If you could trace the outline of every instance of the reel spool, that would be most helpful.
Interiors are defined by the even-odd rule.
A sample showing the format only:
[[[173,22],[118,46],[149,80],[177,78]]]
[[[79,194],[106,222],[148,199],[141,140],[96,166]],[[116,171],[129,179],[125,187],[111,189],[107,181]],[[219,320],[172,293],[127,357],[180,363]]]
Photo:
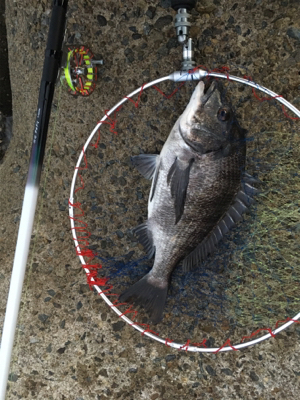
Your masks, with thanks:
[[[63,71],[62,77],[66,82],[68,86],[68,90],[71,95],[76,96],[80,95],[85,97],[91,95],[95,88],[97,80],[97,65],[102,65],[104,60],[95,60],[93,54],[90,49],[84,46],[78,47],[68,47],[67,51],[64,55],[65,62],[62,67]]]

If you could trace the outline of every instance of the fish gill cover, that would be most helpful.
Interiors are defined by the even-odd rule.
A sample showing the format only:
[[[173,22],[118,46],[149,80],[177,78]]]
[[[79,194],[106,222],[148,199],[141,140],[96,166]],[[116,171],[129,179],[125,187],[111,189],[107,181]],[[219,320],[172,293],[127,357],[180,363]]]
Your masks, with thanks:
[[[226,95],[230,101],[239,124],[247,131],[246,172],[260,180],[259,191],[249,209],[240,222],[226,234],[214,253],[192,271],[186,273],[179,264],[172,273],[163,319],[158,325],[149,327],[161,336],[180,342],[200,342],[205,339],[206,346],[220,346],[230,337],[231,343],[240,342],[241,338],[258,330],[275,327],[276,323],[292,317],[299,311],[300,241],[300,210],[299,206],[300,176],[300,134],[299,121],[276,101],[247,86],[227,80],[222,80]],[[102,268],[94,268],[91,275],[99,280],[102,289],[117,305],[119,295],[149,272],[153,265],[153,259],[149,260],[132,229],[147,219],[147,205],[151,182],[145,179],[132,164],[131,157],[142,153],[158,155],[175,122],[187,105],[197,82],[173,83],[168,81],[139,92],[136,96],[114,112],[101,127],[86,150],[77,183],[74,201],[78,206],[75,227],[84,239],[80,239],[78,253],[90,255],[90,264],[101,264]],[[149,324],[148,316],[143,308],[131,307],[128,317],[138,324]],[[120,305],[119,309],[126,314],[129,306]],[[232,67],[230,74],[241,74]],[[245,70],[242,75],[249,75]]]

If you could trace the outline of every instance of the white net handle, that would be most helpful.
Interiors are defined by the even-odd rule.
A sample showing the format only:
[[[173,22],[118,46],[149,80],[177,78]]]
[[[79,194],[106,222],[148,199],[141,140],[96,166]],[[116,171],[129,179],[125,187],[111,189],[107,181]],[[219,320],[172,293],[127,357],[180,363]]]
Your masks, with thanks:
[[[105,120],[126,101],[142,91],[161,82],[169,80],[174,82],[197,81],[207,76],[216,77],[245,84],[265,93],[270,97],[280,102],[300,118],[300,111],[284,98],[264,87],[250,80],[221,73],[204,71],[200,69],[192,73],[182,72],[175,72],[168,76],[157,79],[142,86],[125,97],[106,113],[106,114],[94,128],[84,145],[77,162],[72,181],[70,193],[69,206],[69,213],[71,224],[71,229],[76,249],[80,247],[77,237],[74,220],[74,195],[75,185],[79,168],[84,157],[85,152],[91,141],[98,130]],[[231,351],[235,349],[238,350],[256,344],[276,335],[279,332],[284,330],[300,318],[300,312],[290,320],[275,330],[265,335],[247,342],[229,346],[225,346],[220,348],[212,348],[200,347],[182,343],[171,342],[147,331],[124,315],[108,298],[98,285],[92,285],[98,293],[113,311],[128,324],[143,334],[157,341],[179,350],[181,349],[194,352],[201,352],[210,353]],[[80,260],[86,273],[90,273],[89,269],[84,267],[86,263],[83,256],[79,255]],[[93,277],[90,282],[94,282]]]

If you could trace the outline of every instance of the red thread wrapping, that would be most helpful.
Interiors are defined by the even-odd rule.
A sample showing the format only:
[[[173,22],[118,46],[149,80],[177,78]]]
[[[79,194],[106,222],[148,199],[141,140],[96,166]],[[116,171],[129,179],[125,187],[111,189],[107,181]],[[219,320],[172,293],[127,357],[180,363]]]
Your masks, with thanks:
[[[279,95],[272,97],[260,97],[256,94],[255,90],[256,89],[252,87],[252,92],[254,96],[257,100],[261,102],[266,101],[268,101],[278,98],[283,96]],[[249,81],[254,83],[254,82],[251,76],[244,75],[243,78],[248,80]]]
[[[206,344],[205,344],[207,340],[208,339],[203,339],[201,343],[192,343],[191,345],[195,346],[196,347],[202,347],[202,346],[206,348],[207,348]]]
[[[149,324],[141,323],[134,323],[130,325],[137,325],[142,327],[145,326],[146,328],[142,333],[141,331],[141,335],[144,336],[145,333],[148,332],[149,332],[157,336],[158,336],[160,335],[156,332],[150,329],[150,328]]]
[[[92,146],[96,149],[98,148],[98,143],[99,145],[101,135],[100,131],[100,127],[99,126],[97,133],[98,131],[98,136],[96,140],[96,143],[93,144],[92,142],[91,145]]]
[[[91,290],[93,285],[101,286],[105,286],[108,280],[108,278],[97,278],[97,272],[93,272],[95,271],[87,273],[86,274],[87,278],[87,282]]]
[[[116,117],[118,112],[121,110],[122,106],[121,104],[114,112],[114,117],[112,118],[106,113],[110,110],[105,110],[105,114],[107,118],[108,119],[102,122],[104,124],[108,124],[110,128],[109,129],[110,132],[116,134],[118,133],[115,130],[114,131],[117,120]]]
[[[210,70],[206,67],[202,65],[199,65],[193,69],[189,71],[189,73],[193,73],[200,69],[204,69],[207,73],[208,77],[211,73],[225,73],[227,77],[228,80],[230,80],[229,75],[230,68],[226,66],[223,66],[219,68],[217,68]],[[218,79],[217,77],[214,79]]]
[[[105,294],[107,296],[117,296],[119,295],[115,293],[111,293],[109,292],[113,289],[113,285],[107,285],[109,286],[105,289],[99,292],[99,294]]]
[[[133,323],[129,325],[133,326],[135,325],[143,327],[144,326],[147,328],[141,332],[141,334],[143,337],[145,333],[148,332],[152,333],[157,336],[158,336],[160,335],[156,332],[150,329],[150,328],[149,324],[141,323],[133,322]]]
[[[149,328],[145,329],[142,333],[141,332],[142,336],[147,332],[149,332],[157,336],[159,336],[159,334],[158,333],[154,331]]]
[[[188,348],[191,346],[196,347],[200,347],[205,346],[203,347],[207,348],[206,344],[205,344],[207,340],[208,339],[203,339],[201,343],[190,343],[192,342],[188,339],[185,345],[184,345],[180,347],[179,346],[179,350],[183,350],[188,351]]]
[[[76,247],[79,249],[75,251],[77,252],[77,255],[89,257],[91,259],[93,259],[95,256],[94,252],[88,248],[89,244],[88,239],[87,237],[78,237],[77,240],[82,246],[81,248],[79,245],[79,243]]]
[[[133,307],[133,305],[129,305],[128,303],[122,303],[118,304],[119,305],[125,305],[129,308],[126,308],[126,309],[123,313],[118,316],[121,317],[124,315],[126,315],[132,313],[134,314],[132,319],[135,319],[137,316],[138,312]],[[117,306],[116,304],[113,304],[116,308]]]
[[[70,207],[71,205],[74,209],[75,208],[79,209],[82,213],[78,215],[75,215],[75,217],[79,217],[84,216],[84,213],[82,209],[81,208],[81,203],[77,202],[78,203],[71,203],[70,198],[68,203]],[[71,217],[70,217],[70,219],[75,219]]]
[[[258,334],[262,331],[268,331],[271,336],[274,337],[275,337],[275,335],[272,331],[271,328],[262,328],[260,329],[259,329],[251,334],[250,336],[246,336],[242,337],[241,343],[243,343],[245,339],[250,339]]]
[[[91,271],[95,270],[97,271],[102,268],[102,265],[97,263],[98,264],[89,264],[87,265],[88,267]]]
[[[133,105],[134,103],[135,108],[138,108],[142,93],[143,93],[143,91],[145,84],[143,84],[140,90],[137,101],[136,102],[131,98],[126,96],[125,98],[129,100]]]
[[[189,70],[189,74],[190,72],[191,74],[195,72],[200,69],[205,70],[207,72],[209,71],[207,67],[203,65],[199,65],[194,68],[195,69]]]
[[[208,74],[215,73],[213,72],[218,73],[222,73],[226,74],[227,80],[230,80],[229,73],[230,70],[229,67],[226,66],[222,66],[224,67],[216,68],[208,72]]]
[[[169,347],[170,347],[168,343],[170,343],[174,342],[174,341],[168,338],[166,338],[165,343],[166,346]]]
[[[270,101],[277,98],[282,98],[282,96],[281,95],[277,95],[272,97],[259,97],[256,93],[254,88],[252,86],[252,91],[254,96],[258,101],[262,102],[266,101]]]
[[[185,83],[186,82],[182,82],[171,94],[167,95],[160,89],[158,87],[154,85],[153,88],[155,89],[162,95],[167,99],[169,99],[182,87]]]
[[[200,65],[189,71],[189,73],[193,73],[199,69],[204,69],[207,73],[209,75],[214,72],[221,73],[225,73],[226,75],[228,80],[230,80],[229,74],[230,68],[226,66],[221,67],[210,70],[206,67],[202,65]],[[283,96],[282,95],[278,95],[269,97],[259,97],[256,93],[255,88],[252,87],[252,92],[254,96],[259,102],[268,101],[278,98],[282,98]],[[286,111],[284,105],[282,105],[282,110],[285,117],[290,119],[293,120],[299,120],[300,118],[298,117],[291,117]],[[243,78],[248,80],[252,82],[254,82],[251,76],[244,75]]]
[[[78,218],[84,216],[84,212],[81,207],[81,203],[77,202],[73,203],[69,199],[69,206],[78,209],[81,213],[69,218],[83,225],[72,228],[79,232],[85,232],[87,236],[81,236],[76,239],[81,243],[76,246],[76,254],[87,258],[90,262],[96,255],[93,251],[88,248],[89,244],[88,240],[91,234],[88,230],[87,223]],[[101,286],[108,286],[98,294],[104,293],[107,296],[120,296],[115,293],[110,293],[114,286],[106,284],[110,278],[97,278],[97,272],[102,266],[99,264],[86,264],[81,266],[89,270],[86,274],[87,282],[91,289],[93,285]],[[129,314],[133,314],[133,320],[137,317],[138,313],[131,304],[121,303],[116,299],[111,307],[116,307],[126,305],[126,309],[119,317]],[[122,106],[115,110],[113,118],[107,115],[108,110],[105,111],[108,121],[99,121],[104,124],[108,124],[110,128],[109,132],[116,134],[115,127],[117,121],[116,117]],[[203,339],[201,343],[192,343],[189,338],[186,343],[178,349],[188,351],[190,346],[203,347],[207,348],[206,343],[207,339]],[[205,67],[200,65],[188,72],[191,73],[200,68],[204,68],[208,73],[215,72],[228,73],[230,69],[226,66],[209,71]],[[275,335],[270,328],[263,328],[255,331],[249,336],[244,336],[241,341],[252,338],[262,331],[268,331],[273,338]],[[153,331],[148,324],[133,322],[131,326],[137,325],[146,327],[141,334],[143,335],[148,332],[152,333],[157,336],[159,336],[158,332]],[[169,99],[182,87],[185,82],[182,82],[171,94],[167,95],[155,85],[154,88],[167,99]],[[125,97],[137,108],[138,108],[143,90],[145,84],[141,88],[137,101],[135,103],[131,98]],[[229,338],[223,345],[214,352],[216,354],[227,345],[235,351],[239,350],[232,346]],[[300,321],[288,318],[284,321],[277,321],[276,326],[277,330],[279,323],[284,323],[291,321],[299,324]],[[81,182],[81,186],[75,190],[75,194],[78,190],[83,190],[85,186],[82,176],[78,174]],[[85,166],[76,168],[77,169],[87,169],[88,165],[86,155],[83,148]],[[253,89],[254,96],[260,101],[270,100],[273,98],[259,98]],[[90,144],[96,149],[100,140],[100,127],[98,137],[95,144]],[[165,341],[165,345],[170,348],[169,344],[174,341],[168,338]],[[252,80],[252,78],[244,76],[245,79]],[[283,106],[283,111],[286,116],[291,119],[285,112]],[[295,120],[300,118],[291,118]]]
[[[237,349],[231,345],[230,339],[227,339],[227,340],[218,350],[213,353],[216,354],[220,351],[220,350],[226,346],[232,347],[231,348],[235,351],[239,350]]]
[[[122,107],[122,104],[121,106],[117,108],[114,112],[114,115],[112,119],[107,113],[110,110],[105,110],[105,114],[107,118],[107,120],[102,121],[102,120],[97,123],[99,123],[109,125],[109,131],[112,133],[117,134],[117,131],[115,131],[115,126],[117,122],[116,118],[117,112],[119,112]],[[101,134],[100,131],[100,126],[98,129],[98,136],[96,140],[96,143],[91,143],[91,147],[92,146],[97,149],[100,139]]]
[[[272,97],[264,97],[260,98],[256,93],[254,88],[252,88],[252,91],[255,98],[261,102],[265,101],[269,101],[273,99],[280,98],[280,97],[282,98],[284,96],[279,95]],[[287,113],[283,104],[282,103],[282,108],[283,114],[284,114],[286,118],[293,120],[299,120],[299,117],[292,117]],[[251,76],[248,76],[246,75],[242,78],[247,79],[250,81],[253,82],[253,80]]]
[[[277,321],[276,326],[275,324],[275,329],[277,329],[280,323],[283,323],[284,324],[290,321],[291,321],[297,324],[300,324],[300,321],[298,320],[297,320],[290,318],[285,319],[287,320],[281,321]]]
[[[82,149],[84,161],[85,162],[85,166],[83,167],[75,167],[75,169],[80,170],[84,170],[88,169],[88,167],[86,155],[84,150],[84,146]]]
[[[76,191],[83,190],[85,186],[84,187],[84,182],[82,177],[81,174],[78,174],[79,179],[80,177],[81,184],[82,186],[76,189],[74,193],[76,194],[78,192]]]
[[[190,339],[188,339],[185,345],[179,347],[179,350],[183,350],[183,348],[186,352],[187,351],[190,344]]]
[[[89,259],[87,260],[92,260],[95,256],[94,252],[90,249],[86,248],[87,247],[77,249],[78,246],[79,248],[79,244],[76,248],[76,254],[79,256],[87,257]],[[89,264],[85,264],[84,267],[87,267],[88,265]]]
[[[293,117],[289,116],[285,110],[285,108],[283,104],[282,105],[282,110],[285,116],[288,118],[292,120],[299,120],[300,118],[298,117]]]
[[[89,272],[86,273],[87,281],[88,284],[91,290],[93,285],[101,286],[105,286],[107,282],[110,279],[106,278],[98,278],[97,276],[98,270],[102,268],[103,267],[99,264],[87,264],[82,266],[83,268],[88,269]],[[93,252],[90,256],[94,256]]]

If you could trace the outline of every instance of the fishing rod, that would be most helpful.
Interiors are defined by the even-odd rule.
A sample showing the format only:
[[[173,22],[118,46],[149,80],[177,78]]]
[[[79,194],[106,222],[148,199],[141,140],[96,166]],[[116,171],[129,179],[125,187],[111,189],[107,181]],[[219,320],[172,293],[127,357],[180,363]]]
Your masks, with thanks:
[[[61,66],[62,50],[66,21],[66,16],[68,0],[53,0],[52,16],[51,17],[41,82],[38,103],[36,119],[33,134],[33,139],[27,180],[25,190],[20,223],[15,254],[8,298],[4,323],[0,353],[0,400],[4,400],[5,396],[10,363],[16,326],[24,279],[36,206],[41,173],[42,168],[51,109],[55,86],[59,70]]]

